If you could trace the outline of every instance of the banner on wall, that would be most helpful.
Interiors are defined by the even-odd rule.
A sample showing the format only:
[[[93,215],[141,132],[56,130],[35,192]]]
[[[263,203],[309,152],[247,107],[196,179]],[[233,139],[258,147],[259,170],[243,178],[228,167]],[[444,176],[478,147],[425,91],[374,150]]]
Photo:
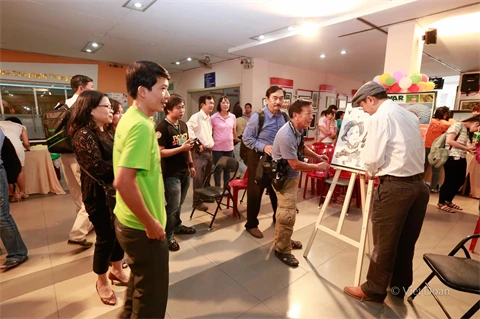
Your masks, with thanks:
[[[98,64],[76,64],[54,63],[43,63],[11,62],[0,62],[0,80],[10,80],[26,82],[43,83],[50,83],[66,85],[70,85],[71,78],[75,75],[80,74],[88,76],[93,79],[96,88],[98,85]]]
[[[395,94],[388,94],[389,99],[390,99],[414,114],[418,117],[420,124],[420,131],[424,140],[429,125],[436,108],[437,91],[429,91],[427,92]]]

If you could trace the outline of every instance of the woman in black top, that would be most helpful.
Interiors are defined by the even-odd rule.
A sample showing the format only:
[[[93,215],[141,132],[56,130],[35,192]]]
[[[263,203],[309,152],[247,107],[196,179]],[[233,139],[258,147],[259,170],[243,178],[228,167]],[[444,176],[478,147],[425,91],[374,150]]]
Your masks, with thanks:
[[[126,286],[128,277],[122,269],[122,261],[124,253],[117,241],[114,229],[111,220],[111,214],[114,204],[108,201],[104,189],[99,183],[112,184],[114,178],[112,161],[113,143],[113,136],[111,131],[105,129],[108,124],[112,123],[113,113],[108,97],[101,92],[90,90],[82,93],[78,99],[68,126],[74,151],[78,162],[82,169],[81,174],[81,183],[82,199],[89,217],[95,228],[96,234],[96,239],[93,264],[93,270],[98,276],[96,287],[97,293],[104,304],[115,305],[117,300],[115,295],[108,283],[108,279],[118,281]],[[107,272],[111,262],[112,269],[107,278]]]

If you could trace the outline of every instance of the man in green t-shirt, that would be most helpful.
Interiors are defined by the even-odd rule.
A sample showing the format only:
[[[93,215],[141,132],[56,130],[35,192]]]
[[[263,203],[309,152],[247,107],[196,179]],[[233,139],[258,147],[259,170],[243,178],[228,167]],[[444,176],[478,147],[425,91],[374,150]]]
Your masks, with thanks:
[[[150,118],[157,112],[161,112],[169,98],[168,87],[170,77],[168,71],[156,63],[148,61],[137,61],[128,67],[126,77],[128,94],[135,100],[116,128],[113,157],[115,179],[114,184],[117,190],[117,203],[115,209],[115,227],[117,240],[129,257],[129,264],[131,271],[123,312],[120,318],[165,318],[169,281],[168,254],[168,247],[165,237],[166,216],[162,173],[160,165],[160,156],[153,122]]]

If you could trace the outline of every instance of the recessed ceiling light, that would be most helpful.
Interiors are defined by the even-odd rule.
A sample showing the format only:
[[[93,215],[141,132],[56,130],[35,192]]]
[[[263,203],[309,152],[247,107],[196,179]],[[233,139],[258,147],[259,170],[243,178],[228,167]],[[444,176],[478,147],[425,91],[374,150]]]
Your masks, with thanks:
[[[347,53],[345,50],[342,50],[341,53],[343,55]]]
[[[192,61],[192,59],[193,58],[189,57],[188,56],[187,61],[191,62],[189,61]]]
[[[104,45],[103,43],[93,42],[89,42],[80,50],[83,52],[91,53],[95,53],[103,47]]]
[[[181,63],[178,61],[176,61],[175,64],[178,65]]]
[[[137,11],[144,12],[156,2],[158,0],[127,0],[127,2],[122,6],[125,7],[125,8]]]
[[[262,40],[266,37],[264,35],[260,35],[258,38],[261,40]]]
[[[293,26],[289,26],[288,29],[288,31],[292,31],[296,28]]]
[[[321,59],[322,57],[322,59],[326,57],[326,55],[325,54],[321,54],[320,57]]]

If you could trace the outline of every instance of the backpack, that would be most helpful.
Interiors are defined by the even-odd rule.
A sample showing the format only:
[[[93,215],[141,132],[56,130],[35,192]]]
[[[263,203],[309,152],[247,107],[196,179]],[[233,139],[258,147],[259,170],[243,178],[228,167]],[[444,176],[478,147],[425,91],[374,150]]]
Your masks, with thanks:
[[[453,147],[446,148],[446,141],[447,133],[444,133],[435,139],[431,147],[430,152],[428,156],[428,160],[429,164],[433,167],[438,168],[442,167],[447,161],[449,157],[449,150]],[[460,131],[455,138],[454,141],[456,141],[463,130],[463,125]]]
[[[244,143],[242,139],[240,147],[240,156],[244,163],[248,163],[248,153],[249,149]],[[258,123],[258,127],[257,136],[259,135],[263,127],[265,118],[265,113],[264,115],[263,109],[262,111],[256,112],[259,116]],[[280,111],[282,114],[286,123],[289,121],[287,114],[284,112]]]
[[[1,148],[1,156],[6,173],[8,182],[8,184],[12,184],[16,183],[22,168],[21,163],[17,155],[15,148],[10,140],[5,135],[3,145]]]
[[[64,103],[57,105],[54,110],[48,111],[42,114],[42,123],[49,152],[52,153],[73,153],[73,149],[72,145],[71,140],[67,133],[67,125],[69,120],[71,116],[72,109],[75,104],[70,108]]]

